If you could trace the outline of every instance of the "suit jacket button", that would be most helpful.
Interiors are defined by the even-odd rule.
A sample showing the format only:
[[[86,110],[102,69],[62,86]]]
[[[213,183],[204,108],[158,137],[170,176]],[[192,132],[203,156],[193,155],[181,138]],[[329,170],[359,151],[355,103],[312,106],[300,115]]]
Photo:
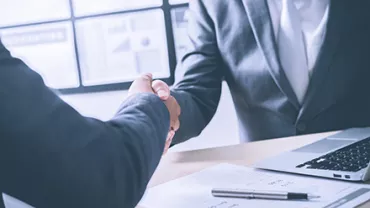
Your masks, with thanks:
[[[297,126],[297,130],[301,132],[304,132],[307,128],[306,124],[302,123],[299,123]]]

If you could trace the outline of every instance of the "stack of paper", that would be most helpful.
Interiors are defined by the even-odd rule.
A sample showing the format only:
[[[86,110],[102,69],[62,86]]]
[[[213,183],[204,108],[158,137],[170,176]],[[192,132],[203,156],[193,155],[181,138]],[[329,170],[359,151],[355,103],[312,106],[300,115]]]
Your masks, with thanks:
[[[229,208],[252,207],[287,207],[323,207],[327,208],[348,207],[354,207],[363,203],[370,199],[370,185],[365,185],[354,183],[301,176],[265,171],[227,164],[221,164],[182,178],[175,180],[169,182],[150,189],[143,198],[140,205],[146,208]],[[212,188],[239,188],[244,189],[267,190],[285,191],[294,192],[305,192],[321,196],[321,198],[313,200],[304,201],[271,200],[251,199],[217,198],[212,196],[211,192]]]

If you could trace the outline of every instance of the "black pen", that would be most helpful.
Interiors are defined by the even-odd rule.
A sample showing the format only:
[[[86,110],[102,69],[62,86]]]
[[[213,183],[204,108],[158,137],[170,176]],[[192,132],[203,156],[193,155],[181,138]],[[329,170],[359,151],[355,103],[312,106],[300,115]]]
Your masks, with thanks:
[[[321,197],[319,196],[306,193],[287,192],[281,191],[270,191],[254,190],[232,189],[212,189],[212,195],[215,197],[224,197],[239,198],[258,199],[262,199],[283,200],[307,200],[319,198]]]

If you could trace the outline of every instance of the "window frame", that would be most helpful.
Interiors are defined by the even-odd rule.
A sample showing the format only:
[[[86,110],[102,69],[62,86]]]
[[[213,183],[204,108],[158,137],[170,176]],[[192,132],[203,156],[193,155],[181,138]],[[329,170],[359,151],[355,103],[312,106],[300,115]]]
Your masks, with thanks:
[[[43,21],[25,24],[15,25],[10,26],[0,27],[0,30],[4,29],[17,28],[29,26],[33,26],[53,23],[66,22],[71,22],[72,26],[74,47],[75,57],[77,65],[79,83],[79,87],[73,88],[55,89],[58,93],[63,94],[69,94],[88,93],[109,91],[122,90],[127,90],[133,81],[128,81],[117,83],[86,86],[82,85],[82,76],[79,58],[79,54],[77,41],[76,28],[76,21],[82,19],[105,16],[123,14],[146,11],[154,10],[159,9],[163,12],[167,46],[168,50],[168,55],[170,74],[169,78],[160,79],[170,85],[174,84],[174,75],[177,61],[176,56],[175,40],[173,28],[173,24],[171,12],[174,9],[182,7],[188,7],[188,3],[170,4],[170,0],[163,0],[162,6],[153,6],[144,8],[134,9],[130,9],[113,12],[108,12],[99,14],[95,14],[76,17],[74,13],[73,0],[68,0],[70,8],[71,13],[71,17],[57,20],[49,21]]]

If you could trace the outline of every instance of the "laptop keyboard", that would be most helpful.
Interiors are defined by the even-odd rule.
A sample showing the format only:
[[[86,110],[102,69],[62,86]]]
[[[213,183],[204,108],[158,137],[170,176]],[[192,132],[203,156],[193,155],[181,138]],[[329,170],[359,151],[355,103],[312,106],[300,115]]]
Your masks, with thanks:
[[[369,163],[370,159],[370,137],[365,139],[347,146],[325,155],[302,164],[298,165],[297,168],[317,169],[324,170],[342,171],[355,172],[367,167]]]

